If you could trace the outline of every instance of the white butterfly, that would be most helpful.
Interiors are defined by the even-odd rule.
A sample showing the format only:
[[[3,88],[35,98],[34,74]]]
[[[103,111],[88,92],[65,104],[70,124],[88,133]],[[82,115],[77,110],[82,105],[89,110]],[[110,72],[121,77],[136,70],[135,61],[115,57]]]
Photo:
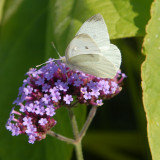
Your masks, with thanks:
[[[115,45],[111,44],[110,43],[107,27],[103,18],[102,15],[98,14],[90,18],[85,22],[84,23],[68,46],[65,53],[65,57],[61,57],[62,62],[63,62],[73,70],[79,70],[86,73],[93,75],[97,77],[106,78],[113,78],[116,74],[120,67],[121,61],[121,54],[119,50]]]

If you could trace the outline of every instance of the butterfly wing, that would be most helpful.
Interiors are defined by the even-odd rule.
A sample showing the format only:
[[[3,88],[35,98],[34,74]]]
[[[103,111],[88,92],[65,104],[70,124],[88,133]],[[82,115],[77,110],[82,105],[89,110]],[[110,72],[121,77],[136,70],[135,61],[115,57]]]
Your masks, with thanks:
[[[100,54],[83,54],[81,55],[73,56],[73,57],[69,59],[69,66],[72,68],[82,71],[86,73],[91,74],[97,77],[106,78],[113,78],[116,74],[117,72],[113,64],[102,55]]]
[[[77,69],[82,71],[99,77],[108,78],[113,78],[116,74],[120,66],[121,62],[121,55],[119,50],[115,45],[111,44],[110,43],[107,27],[103,18],[100,14],[97,14],[86,21],[79,30],[76,35],[74,39],[72,40],[67,48],[65,55],[67,64],[73,69]]]
[[[80,34],[76,36],[70,43],[67,48],[65,53],[66,61],[67,61],[74,56],[78,55],[87,54],[97,54],[101,52],[97,45],[96,44],[89,35],[85,34]]]
[[[87,34],[93,39],[103,55],[111,62],[112,62],[116,69],[117,71],[120,67],[121,61],[121,54],[119,50],[115,45],[111,44],[110,43],[109,36],[108,32],[107,27],[103,18],[102,15],[98,14],[97,14],[93,16],[86,21],[79,30],[76,35],[83,34]]]
[[[121,62],[121,55],[120,51],[115,45],[111,44],[110,43],[109,47],[104,47],[106,46],[102,47],[101,46],[101,51],[104,57],[111,62],[114,66],[116,70],[116,72],[119,70]]]
[[[85,34],[79,34],[72,40],[66,50],[65,56],[66,58],[66,62],[69,67],[74,70],[79,70],[89,74],[96,75],[94,76],[105,78],[112,78],[116,75],[117,69],[116,69],[118,65],[116,65],[113,63],[111,62],[113,61],[111,57],[110,59],[108,53],[115,55],[111,52],[115,51],[112,48],[112,47],[107,48],[107,52],[106,53],[106,48],[103,48],[102,52],[94,41],[89,35]]]
[[[76,35],[83,34],[88,34],[95,42],[99,48],[103,47],[104,46],[108,46],[110,43],[109,36],[108,32],[107,27],[103,18],[102,15],[98,14],[97,14],[93,16],[86,21],[84,23],[79,30]]]

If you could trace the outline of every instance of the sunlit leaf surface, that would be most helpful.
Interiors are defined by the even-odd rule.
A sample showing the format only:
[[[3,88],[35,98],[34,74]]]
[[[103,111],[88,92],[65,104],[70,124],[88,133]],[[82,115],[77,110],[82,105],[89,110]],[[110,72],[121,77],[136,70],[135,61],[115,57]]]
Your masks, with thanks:
[[[160,132],[160,87],[159,83],[160,75],[160,27],[160,2],[159,0],[155,0],[153,4],[152,3],[151,14],[151,18],[146,28],[147,34],[144,41],[144,52],[146,55],[146,59],[142,66],[142,78],[143,98],[144,106],[145,108],[148,125],[148,134],[149,142],[153,159],[154,160],[159,160],[160,158],[160,154],[159,150],[160,142],[159,138]]]

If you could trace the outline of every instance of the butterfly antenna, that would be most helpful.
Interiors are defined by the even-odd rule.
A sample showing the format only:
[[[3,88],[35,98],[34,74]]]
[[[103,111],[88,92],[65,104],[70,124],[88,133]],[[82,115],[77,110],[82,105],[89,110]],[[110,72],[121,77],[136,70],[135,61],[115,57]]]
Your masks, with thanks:
[[[54,44],[52,40],[52,45],[54,48],[60,59],[61,59],[61,57],[59,53]]]
[[[48,61],[39,65],[35,66],[38,67],[39,67],[50,62],[53,62],[55,59]]]

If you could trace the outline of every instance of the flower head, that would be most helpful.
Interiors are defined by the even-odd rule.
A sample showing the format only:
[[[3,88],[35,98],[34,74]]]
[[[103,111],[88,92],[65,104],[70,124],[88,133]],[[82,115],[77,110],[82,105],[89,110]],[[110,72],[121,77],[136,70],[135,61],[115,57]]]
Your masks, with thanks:
[[[12,135],[26,134],[29,138],[29,143],[34,143],[35,141],[44,139],[48,130],[49,130],[56,125],[56,121],[53,117],[56,113],[57,109],[62,106],[66,106],[71,107],[74,100],[82,104],[99,106],[103,105],[103,99],[109,99],[118,94],[121,90],[121,85],[126,75],[119,70],[117,74],[113,79],[101,78],[78,71],[73,71],[63,63],[61,61],[57,61],[53,62],[50,62],[44,66],[39,69],[31,69],[26,74],[28,77],[23,81],[23,85],[19,88],[19,92],[18,97],[14,102],[15,108],[11,111],[9,119],[6,125],[6,129],[12,132]]]

